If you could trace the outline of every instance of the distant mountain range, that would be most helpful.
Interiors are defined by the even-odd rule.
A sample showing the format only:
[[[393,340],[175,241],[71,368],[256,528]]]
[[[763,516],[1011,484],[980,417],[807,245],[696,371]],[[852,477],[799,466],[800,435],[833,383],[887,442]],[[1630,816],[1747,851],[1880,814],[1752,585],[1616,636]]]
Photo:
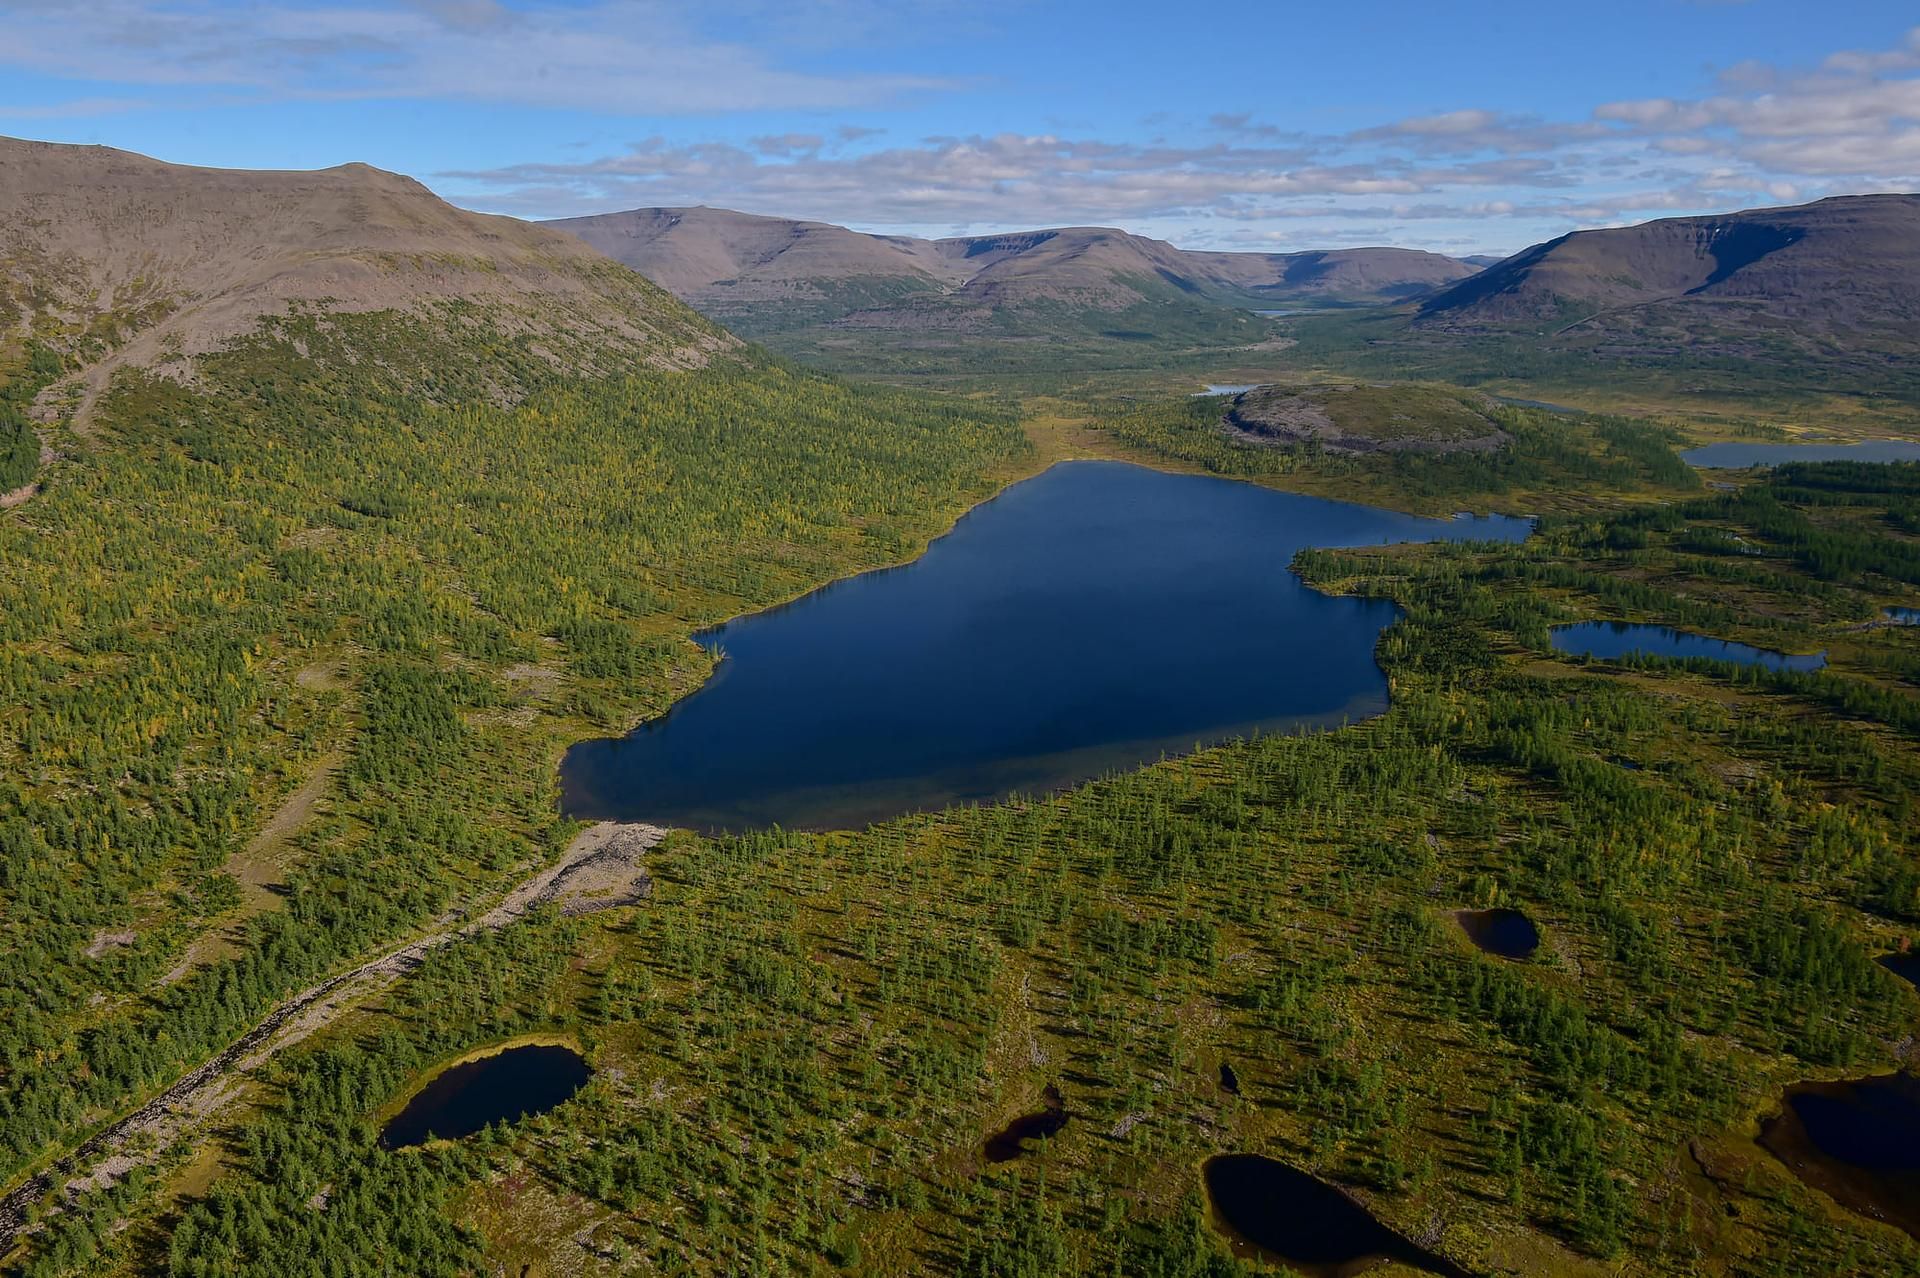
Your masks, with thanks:
[[[1408,249],[1369,248],[1278,254],[1191,251],[1113,228],[1074,227],[938,240],[866,234],[838,226],[702,208],[644,209],[550,223],[658,282],[709,317],[798,357],[857,371],[938,373],[1154,366],[1231,349],[1268,363],[1285,347],[1295,363],[1359,373],[1554,382],[1617,381],[1625,368],[1660,369],[1702,389],[1810,387],[1824,377],[1855,391],[1920,393],[1920,195],[1840,196],[1804,206],[1672,219],[1566,235],[1504,259],[1451,257]],[[1297,312],[1282,339],[1252,311]]]
[[[1474,265],[1437,254],[1397,248],[1347,249],[1284,254],[1196,252],[1112,228],[1072,227],[936,240],[859,233],[843,227],[700,207],[645,209],[549,222],[656,281],[707,314],[754,336],[824,325],[848,329],[1001,333],[1063,325],[1091,331],[1127,332],[1126,316],[1144,311],[1207,312],[1336,304],[1379,304],[1413,298],[1475,274]]]
[[[1636,369],[1659,370],[1673,384],[1744,393],[1790,387],[1920,397],[1920,194],[1869,195],[1569,234],[1488,265],[1416,250],[1369,248],[1278,254],[1192,251],[1112,228],[1076,227],[932,240],[704,208],[636,210],[536,225],[457,210],[413,180],[358,164],[312,172],[245,172],[182,167],[115,150],[0,139],[0,358],[11,335],[46,337],[78,374],[83,405],[123,364],[181,365],[291,311],[436,313],[435,332],[459,341],[448,307],[484,311],[493,329],[571,371],[699,363],[734,340],[680,303],[794,357],[854,371],[946,375],[1248,365],[1336,370],[1350,375],[1618,385]],[[1300,312],[1276,329],[1259,311]]]
[[[1420,301],[1404,337],[1413,344],[1456,343],[1483,349],[1524,343],[1533,359],[1580,359],[1595,372],[1636,364],[1748,371],[1771,382],[1826,379],[1834,390],[1920,389],[1920,197],[1909,193],[1835,197],[1800,206],[1658,220],[1635,226],[1578,232],[1535,246]]]

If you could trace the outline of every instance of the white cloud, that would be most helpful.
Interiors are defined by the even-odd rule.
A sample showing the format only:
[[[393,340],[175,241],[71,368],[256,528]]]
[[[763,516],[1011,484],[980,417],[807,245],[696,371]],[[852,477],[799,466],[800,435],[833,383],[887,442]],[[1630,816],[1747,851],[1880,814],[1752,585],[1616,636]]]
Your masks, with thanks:
[[[504,169],[440,174],[480,194],[468,201],[501,211],[548,214],[651,205],[707,203],[800,217],[836,218],[871,226],[908,227],[1135,221],[1195,211],[1230,218],[1244,202],[1308,196],[1415,195],[1432,188],[1432,179],[1403,163],[1316,163],[1308,150],[1289,147],[1215,145],[1185,148],[1039,135],[1000,135],[925,139],[917,144],[856,151],[787,146],[787,139],[758,139],[751,149],[724,144],[675,145],[658,138],[638,143],[622,154],[582,163],[528,163]]]
[[[228,103],[335,98],[450,100],[591,111],[619,118],[768,112],[766,131],[743,142],[686,140],[693,124],[583,163],[534,162],[440,176],[444,190],[473,206],[540,217],[657,204],[701,203],[922,233],[1084,221],[1169,230],[1222,242],[1344,243],[1402,223],[1435,243],[1519,244],[1583,226],[1859,190],[1920,187],[1920,27],[1883,49],[1837,51],[1796,66],[1742,61],[1703,81],[1697,93],[1608,102],[1567,120],[1512,114],[1470,102],[1340,133],[1309,134],[1247,113],[1149,117],[1172,140],[1112,141],[1092,126],[909,140],[862,126],[826,127],[820,113],[869,107],[973,84],[906,74],[811,71],[807,55],[833,44],[967,46],[967,36],[1024,0],[620,0],[0,0],[0,66],[122,87],[110,95],[0,109],[0,119],[48,119],[146,108],[142,95],[170,103],[185,86]],[[795,133],[778,112],[806,112]]]
[[[207,0],[72,0],[44,3],[11,4],[0,30],[0,64],[76,79],[138,85],[239,89],[280,97],[464,100],[628,114],[664,114],[848,107],[883,103],[907,94],[951,86],[947,80],[896,74],[816,74],[775,65],[761,47],[718,37],[689,20],[686,7],[657,0],[591,0],[587,3],[510,9],[494,0],[414,0],[399,7],[358,0],[313,8],[293,3],[225,4]],[[788,22],[867,9],[853,0],[809,0],[784,7]],[[699,15],[712,28],[732,10],[761,8],[752,0],[718,0]]]
[[[83,118],[117,114],[150,109],[153,103],[142,99],[110,97],[91,97],[52,103],[10,105],[0,104],[0,119],[13,120],[47,120]]]
[[[1796,179],[1819,179],[1869,186],[1909,186],[1920,182],[1920,28],[1913,29],[1892,49],[1836,52],[1809,69],[1783,68],[1748,62],[1736,65],[1720,76],[1717,93],[1691,100],[1659,98],[1604,103],[1593,116],[1670,154],[1714,156],[1739,169],[1762,176],[1762,185],[1793,184]]]

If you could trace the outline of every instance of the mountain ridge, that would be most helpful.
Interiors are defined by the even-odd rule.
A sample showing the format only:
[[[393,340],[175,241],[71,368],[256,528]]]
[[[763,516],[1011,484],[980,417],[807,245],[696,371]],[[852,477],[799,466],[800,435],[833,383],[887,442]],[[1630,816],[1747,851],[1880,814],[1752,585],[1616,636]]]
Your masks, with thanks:
[[[1631,226],[1577,231],[1531,247],[1422,301],[1415,324],[1472,328],[1569,319],[1582,323],[1621,308],[1716,302],[1764,303],[1777,313],[1874,326],[1883,318],[1902,320],[1920,315],[1920,194],[1886,193],[1832,197],[1807,204],[1650,221]]]
[[[663,290],[564,235],[513,219],[466,212],[444,201],[414,179],[357,163],[316,170],[235,170],[179,165],[112,148],[0,138],[0,346],[31,340],[48,343],[86,373],[89,402],[115,368],[137,364],[185,373],[194,360],[259,330],[262,324],[299,311],[345,314],[452,306],[485,311],[495,325],[558,367],[573,357],[547,347],[591,335],[603,362],[633,361],[660,367],[696,367],[737,340],[694,316]]]
[[[1261,301],[1327,304],[1397,300],[1473,274],[1472,265],[1417,249],[1367,248],[1276,254],[1187,250],[1113,227],[1067,226],[938,239],[869,234],[838,225],[699,207],[645,208],[548,222],[655,280],[706,314],[759,331],[826,324],[860,328],[984,327],[989,317],[1029,306],[1058,304],[1111,313],[1158,301],[1254,307]]]

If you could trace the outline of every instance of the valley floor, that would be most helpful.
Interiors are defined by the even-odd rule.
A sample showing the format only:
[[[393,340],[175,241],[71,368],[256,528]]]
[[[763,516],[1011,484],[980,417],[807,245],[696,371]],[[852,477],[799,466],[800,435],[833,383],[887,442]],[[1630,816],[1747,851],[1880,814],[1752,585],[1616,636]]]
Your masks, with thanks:
[[[152,1163],[45,1216],[18,1265],[29,1272],[855,1272],[1228,1274],[1242,1270],[1210,1228],[1197,1170],[1215,1152],[1262,1151],[1352,1189],[1387,1224],[1480,1273],[1905,1273],[1920,1267],[1915,1241],[1806,1187],[1752,1140],[1790,1083],[1887,1071],[1903,1060],[1920,997],[1874,960],[1920,927],[1920,871],[1907,836],[1920,800],[1920,632],[1860,624],[1920,586],[1911,470],[1824,469],[1706,491],[1655,427],[1518,413],[1510,460],[1339,461],[1229,451],[1191,404],[1034,405],[1026,444],[993,411],[791,379],[777,395],[714,375],[561,389],[520,409],[450,414],[319,376],[241,409],[150,386],[110,406],[115,421],[165,426],[52,486],[11,538],[7,739],[15,811],[61,838],[52,806],[94,785],[117,848],[89,890],[44,878],[41,845],[12,849],[19,901],[63,903],[34,926],[60,1000],[11,1022],[7,1150],[17,1176],[139,1097],[197,1103],[169,1085],[208,1058],[247,1075],[245,1100],[205,1129],[161,1127],[128,1147]],[[993,485],[1062,456],[1123,456],[1423,509],[1518,506],[1547,516],[1528,545],[1305,553],[1295,567],[1320,588],[1393,597],[1408,613],[1380,644],[1394,709],[1342,732],[1246,741],[1028,801],[904,818],[857,832],[706,838],[646,831],[624,859],[552,814],[552,764],[568,741],[654,713],[706,672],[689,631],[836,575],[905,558]],[[375,1119],[441,1064],[491,1044],[556,1033],[580,1044],[596,1077],[559,1111],[456,1144],[382,1151]],[[1654,621],[1832,658],[1829,674],[1775,677],[1705,664],[1580,662],[1551,649],[1548,626],[1595,616]],[[329,798],[290,834],[284,895],[238,927],[240,949],[155,992],[153,981],[241,908],[220,867],[325,760]],[[1545,939],[1524,964],[1480,953],[1456,926],[1458,909],[1523,908]],[[983,1142],[1054,1091],[1068,1121],[1042,1148],[989,1164]],[[352,393],[359,416],[317,457],[302,412]],[[161,553],[134,554],[153,501],[187,513]],[[307,461],[278,489],[247,476],[297,440]],[[100,679],[140,713],[115,717],[87,698]],[[199,600],[170,561],[238,592]],[[450,912],[485,897],[505,902],[464,926]],[[541,900],[556,885],[607,909]],[[98,934],[136,937],[80,958]],[[160,920],[159,889],[190,907]]]

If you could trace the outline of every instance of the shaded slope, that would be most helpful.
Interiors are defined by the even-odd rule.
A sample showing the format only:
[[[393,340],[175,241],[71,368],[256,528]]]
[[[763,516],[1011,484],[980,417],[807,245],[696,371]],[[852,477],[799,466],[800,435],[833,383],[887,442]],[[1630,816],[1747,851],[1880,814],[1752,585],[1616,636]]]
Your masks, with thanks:
[[[1290,326],[1296,360],[1368,378],[1391,376],[1505,384],[1522,394],[1673,405],[1705,398],[1754,401],[1842,396],[1920,401],[1920,195],[1880,194],[1831,198],[1803,206],[1659,220],[1644,225],[1574,233],[1531,247],[1404,310],[1301,320]]]
[[[1814,322],[1827,329],[1888,326],[1920,317],[1920,196],[1872,195],[1834,198],[1792,208],[1752,210],[1708,217],[1665,219],[1637,226],[1574,233],[1532,248],[1428,299],[1419,309],[1419,324],[1463,328],[1576,321],[1599,313],[1640,306],[1669,306],[1698,312],[1722,303],[1761,303],[1769,313]]]

